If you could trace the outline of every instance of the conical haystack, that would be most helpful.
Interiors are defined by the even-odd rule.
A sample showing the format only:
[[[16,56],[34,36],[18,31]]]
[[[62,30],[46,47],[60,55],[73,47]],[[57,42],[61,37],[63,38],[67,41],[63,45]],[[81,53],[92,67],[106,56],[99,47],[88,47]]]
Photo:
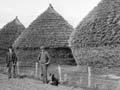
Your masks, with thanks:
[[[7,47],[10,47],[18,37],[25,28],[21,22],[19,21],[17,17],[15,19],[4,26],[0,31],[0,57],[4,57],[7,49],[9,48]]]
[[[21,23],[17,17],[15,19],[7,24],[1,29],[0,34],[0,48],[6,49],[13,44],[13,43],[18,37],[25,28],[22,23]]]
[[[33,21],[30,25],[19,37],[15,42],[13,45],[17,50],[18,51],[16,51],[19,58],[19,60],[26,60],[30,62],[30,60],[35,60],[33,61],[37,60],[38,54],[40,51],[40,47],[43,46],[49,48],[55,48],[68,47],[68,40],[70,35],[73,30],[73,27],[69,24],[68,23],[62,16],[55,11],[51,4],[50,5],[46,11],[44,12]],[[53,55],[53,52],[52,53]]]
[[[118,51],[119,52],[120,36],[120,0],[102,0],[80,23],[77,27],[75,31],[72,34],[70,40],[70,45],[72,49],[74,56],[75,57],[78,64],[82,63],[83,64],[88,64],[85,62],[88,62],[93,65],[97,66],[97,64],[102,65],[114,65],[119,64],[115,62],[120,60]]]

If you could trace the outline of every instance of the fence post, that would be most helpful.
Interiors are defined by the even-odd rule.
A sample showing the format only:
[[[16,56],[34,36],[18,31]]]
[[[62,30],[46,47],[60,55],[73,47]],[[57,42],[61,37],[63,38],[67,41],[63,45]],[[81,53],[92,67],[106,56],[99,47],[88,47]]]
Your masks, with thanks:
[[[81,86],[83,81],[81,75],[79,81],[80,86]]]
[[[17,63],[17,74],[19,75],[20,74],[19,63],[18,61]]]
[[[61,68],[59,64],[58,67],[58,71],[60,83],[62,81],[61,74]]]
[[[37,78],[38,74],[38,62],[36,62],[35,65],[35,75]]]
[[[64,82],[67,81],[68,77],[67,79],[67,74],[64,74]]]
[[[91,68],[92,67],[88,66],[88,87],[91,87]]]

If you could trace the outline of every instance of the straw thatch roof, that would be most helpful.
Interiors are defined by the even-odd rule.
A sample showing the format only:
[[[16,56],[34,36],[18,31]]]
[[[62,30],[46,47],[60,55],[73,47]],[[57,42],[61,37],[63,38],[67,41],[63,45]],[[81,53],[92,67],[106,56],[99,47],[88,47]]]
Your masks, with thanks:
[[[9,45],[10,47],[16,39],[21,33],[25,28],[23,24],[21,23],[17,17],[15,19],[4,26],[0,31],[0,63],[5,63],[5,59],[6,53],[8,49]]]
[[[28,47],[35,48],[37,47],[38,49],[40,46],[51,47],[61,47],[68,46],[68,40],[71,33],[73,29],[71,25],[69,24],[68,23],[62,16],[55,11],[51,4],[50,5],[46,11],[44,12],[34,20],[31,24],[19,37],[15,42],[13,46],[15,47],[24,48]]]
[[[21,23],[17,17],[15,19],[4,26],[0,31],[0,48],[5,49],[6,49],[13,44],[13,43],[16,39],[21,33],[25,28],[22,23]]]
[[[72,34],[70,40],[70,45],[72,48],[73,53],[75,57],[78,62],[82,60],[79,60],[85,56],[87,57],[87,59],[91,57],[96,57],[96,60],[100,61],[100,57],[104,57],[106,58],[102,58],[104,62],[106,59],[110,60],[109,57],[105,56],[103,56],[107,54],[101,56],[100,51],[101,50],[103,51],[105,47],[107,50],[111,50],[111,52],[114,52],[115,47],[119,46],[120,42],[120,0],[102,0],[80,23],[77,27],[75,31]],[[105,52],[109,55],[107,56],[111,56],[114,55],[109,53],[109,52]],[[85,54],[85,52],[83,56],[83,51],[84,51],[90,55]],[[94,50],[96,54],[91,53],[93,52]],[[100,48],[99,47],[103,49],[96,49],[96,48]],[[97,53],[98,52],[100,53]]]
[[[120,0],[103,0],[87,15],[77,27],[75,32],[74,33],[73,38],[71,42],[71,45],[75,46],[84,47],[95,47],[102,46],[119,45],[120,43],[119,37],[120,29],[119,31],[120,27]]]
[[[17,55],[20,61],[27,63],[32,63],[36,61],[39,53],[40,53],[40,47],[43,46],[49,48],[49,52],[52,58],[52,60],[58,60],[59,56],[60,54],[62,58],[63,56],[64,58],[64,60],[69,60],[66,57],[70,56],[71,52],[68,52],[71,49],[69,48],[68,47],[68,40],[73,30],[73,28],[60,14],[55,11],[51,4],[50,4],[46,11],[44,12],[33,21],[29,26],[17,39],[13,45],[16,50]],[[64,49],[65,48],[63,47],[67,47],[67,52],[66,49],[66,48]],[[59,55],[55,55],[58,53]],[[54,48],[58,48],[59,49],[56,49]],[[64,53],[65,55],[62,54]],[[72,58],[73,60],[73,57]],[[75,64],[75,61],[74,62]]]

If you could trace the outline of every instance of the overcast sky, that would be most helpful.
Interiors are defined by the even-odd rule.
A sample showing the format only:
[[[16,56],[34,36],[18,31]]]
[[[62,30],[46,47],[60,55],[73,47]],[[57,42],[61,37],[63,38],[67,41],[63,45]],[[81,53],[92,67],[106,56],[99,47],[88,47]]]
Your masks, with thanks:
[[[51,3],[55,10],[60,14],[74,27],[76,27],[82,19],[83,18],[97,5],[100,0],[0,0],[0,27],[1,29],[4,25],[12,20],[17,16],[18,16],[19,20],[26,26],[24,27],[28,27],[31,22],[35,19],[36,19],[36,17],[45,11],[48,7],[50,3]]]

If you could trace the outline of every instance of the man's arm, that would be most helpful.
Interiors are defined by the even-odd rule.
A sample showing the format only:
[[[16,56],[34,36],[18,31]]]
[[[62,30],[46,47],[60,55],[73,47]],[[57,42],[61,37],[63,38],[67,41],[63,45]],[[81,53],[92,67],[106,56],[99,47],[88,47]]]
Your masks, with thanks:
[[[15,52],[14,52],[15,64],[16,64],[18,60],[17,61],[17,56]]]
[[[6,61],[6,66],[8,67],[9,62],[8,58],[9,60],[8,52],[6,55],[6,59],[5,57]]]
[[[46,65],[50,63],[51,59],[51,58],[48,52],[46,52],[46,55],[48,59],[49,60],[45,63]]]
[[[38,60],[40,63],[41,61],[41,53],[39,53],[37,61]]]

